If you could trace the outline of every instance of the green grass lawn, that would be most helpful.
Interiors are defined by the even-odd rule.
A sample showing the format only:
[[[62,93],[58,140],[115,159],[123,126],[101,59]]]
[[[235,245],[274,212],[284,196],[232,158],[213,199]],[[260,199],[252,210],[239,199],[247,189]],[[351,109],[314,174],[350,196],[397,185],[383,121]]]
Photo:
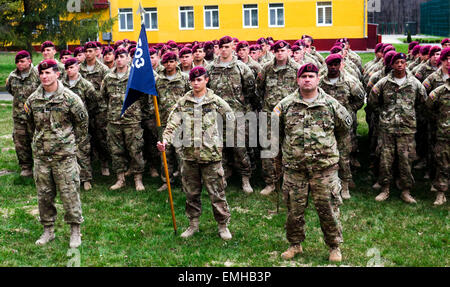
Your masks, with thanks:
[[[281,204],[277,215],[277,196],[262,197],[259,192],[264,186],[259,174],[252,178],[255,192],[249,196],[241,191],[238,178],[233,178],[227,189],[227,198],[232,215],[229,227],[234,238],[227,243],[219,238],[207,193],[203,192],[203,214],[200,220],[200,231],[190,239],[180,239],[180,235],[189,224],[184,212],[185,198],[178,183],[174,186],[173,195],[179,235],[174,235],[167,191],[161,194],[155,190],[162,184],[160,180],[144,176],[145,192],[136,192],[131,178],[127,180],[128,187],[120,191],[112,191],[108,189],[115,181],[113,176],[105,178],[100,175],[97,162],[95,168],[93,190],[81,193],[84,221],[82,228],[82,244],[79,249],[81,266],[321,266],[328,265],[328,251],[323,241],[318,218],[311,200],[306,215],[307,238],[303,244],[304,253],[291,261],[283,261],[280,256],[289,245],[285,238],[284,226],[287,209]],[[407,205],[399,199],[400,192],[394,188],[390,199],[383,203],[375,202],[376,191],[370,189],[373,182],[368,169],[367,152],[367,127],[364,110],[358,112],[361,169],[354,172],[356,188],[351,190],[352,198],[341,207],[341,218],[345,243],[341,247],[343,258],[342,266],[370,266],[375,264],[386,266],[450,266],[449,245],[449,204],[439,207],[433,207],[434,195],[429,190],[429,181],[423,181],[423,172],[415,172],[416,184],[412,192],[418,201],[418,205]],[[56,225],[56,240],[43,247],[37,247],[34,243],[40,236],[42,228],[38,221],[36,190],[32,179],[21,178],[14,150],[2,150],[0,157],[0,169],[13,172],[0,177],[0,266],[67,266],[73,258],[68,247],[70,233],[69,228],[63,221],[63,210],[61,201],[57,199],[58,219]],[[11,102],[0,102],[0,148],[12,148]],[[373,57],[368,53],[369,60]]]

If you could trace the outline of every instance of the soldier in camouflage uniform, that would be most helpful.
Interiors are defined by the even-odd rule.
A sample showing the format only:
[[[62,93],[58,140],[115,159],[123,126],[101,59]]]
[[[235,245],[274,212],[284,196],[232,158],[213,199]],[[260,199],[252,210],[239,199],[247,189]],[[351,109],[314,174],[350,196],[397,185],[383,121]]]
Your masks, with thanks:
[[[208,63],[205,59],[206,54],[204,51],[203,45],[201,44],[196,44],[198,45],[194,45],[192,49],[193,55],[193,63],[194,67],[198,66],[207,67]]]
[[[81,244],[80,225],[83,221],[80,197],[80,180],[79,175],[80,169],[77,162],[77,148],[88,143],[88,113],[81,99],[57,80],[59,76],[58,63],[53,60],[45,60],[38,65],[38,69],[41,85],[27,100],[24,105],[24,109],[27,116],[27,124],[29,131],[34,135],[32,144],[34,163],[34,177],[38,195],[40,221],[44,227],[44,234],[36,241],[36,245],[43,245],[54,239],[54,223],[56,219],[57,211],[54,202],[58,190],[66,213],[64,219],[71,227],[70,248],[76,248]]]
[[[76,59],[77,59],[80,64],[84,63],[86,57],[85,56],[84,47],[79,47],[75,48],[75,49],[73,54]]]
[[[219,58],[209,65],[206,69],[210,77],[208,84],[212,90],[229,104],[235,113],[241,112],[245,114],[258,104],[255,91],[255,79],[251,70],[247,65],[236,59],[238,58],[232,55],[232,37],[226,36],[220,39],[220,46],[221,54]],[[250,158],[245,147],[235,147],[227,149],[223,158],[224,161],[223,165],[226,170],[227,176],[231,174],[231,169],[228,169],[227,162],[227,158],[228,152],[233,155],[235,165],[238,169],[242,177],[242,185],[244,192],[249,193],[254,192],[250,184],[250,179],[252,170]],[[238,133],[248,133],[248,129],[244,126],[245,122],[241,118],[237,116],[238,125],[235,140],[237,144]]]
[[[362,74],[363,70],[362,63],[360,56],[352,50],[351,51],[349,40],[346,38],[342,38],[336,41],[336,43],[339,43],[344,44],[343,48],[346,52],[347,56],[357,67]]]
[[[180,50],[180,56],[179,54],[180,64],[180,68],[181,72],[189,76],[189,72],[194,68],[193,61],[193,57],[191,48],[185,47],[184,48]]]
[[[90,128],[92,137],[91,144],[92,149],[96,152],[101,164],[101,172],[103,176],[110,176],[108,159],[110,159],[107,138],[107,99],[100,97],[100,89],[105,76],[110,72],[108,67],[98,61],[95,53],[97,47],[94,42],[87,42],[84,47],[86,59],[80,66],[80,73],[82,77],[92,83],[98,94],[97,96],[98,100],[96,113],[94,113],[94,117],[90,118]]]
[[[430,45],[425,45],[427,46],[422,46],[420,49],[420,62],[416,66],[412,67],[409,68],[413,75],[415,75],[418,70],[424,65],[426,64],[429,59],[429,53],[432,46]]]
[[[430,75],[439,69],[439,65],[438,65],[441,52],[441,48],[437,46],[435,46],[430,49],[429,56],[429,58],[426,63],[416,70],[415,76],[418,80],[422,82]]]
[[[142,151],[144,142],[143,137],[143,130],[141,126],[142,116],[142,108],[146,105],[145,101],[146,97],[142,97],[134,103],[120,116],[125,96],[130,71],[128,51],[123,48],[119,48],[115,52],[116,67],[111,73],[107,74],[102,84],[101,91],[101,97],[107,100],[107,117],[108,123],[107,128],[109,149],[112,157],[113,169],[117,176],[117,182],[109,189],[116,190],[125,187],[125,173],[129,168],[129,173],[134,175],[136,191],[143,191],[145,188],[142,182],[142,174],[145,168],[145,164]]]
[[[271,50],[270,44],[268,42],[265,38],[260,38],[257,40],[257,44],[260,45],[262,50],[261,51],[258,61],[261,66],[263,66],[267,63],[272,61],[274,57],[270,50]]]
[[[242,41],[237,44],[236,48],[236,52],[239,60],[247,65],[253,72],[254,77],[256,78],[261,71],[262,70],[262,66],[256,61],[252,59],[253,58],[249,56],[250,49],[249,51],[249,43],[246,41]]]
[[[384,65],[384,63],[385,62],[381,61],[376,64],[372,65],[366,73],[365,71],[365,77],[364,75],[363,82],[364,86],[367,86],[368,82],[369,81],[371,76],[378,71],[383,69]],[[383,53],[383,57],[390,51],[395,51],[395,49],[392,45],[388,44],[384,44],[382,48]]]
[[[381,61],[383,61],[383,54],[381,49],[383,45],[382,43],[378,43],[375,47],[374,52],[375,54],[375,58],[364,65],[363,70],[363,76],[365,76],[368,70],[369,69],[374,65]]]
[[[42,55],[44,60],[50,59],[56,61],[59,69],[60,75],[59,80],[63,79],[65,75],[65,71],[64,64],[56,60],[55,58],[56,52],[57,54],[56,48],[53,42],[49,41],[46,41],[41,44],[41,49]],[[38,71],[37,67],[34,67],[36,75],[37,73],[38,75]]]
[[[23,112],[23,106],[28,97],[36,90],[40,83],[38,75],[33,67],[30,54],[26,51],[21,51],[17,53],[15,58],[16,68],[13,72],[11,72],[6,81],[6,89],[13,97],[13,139],[17,156],[21,170],[21,176],[29,177],[33,175],[32,170],[33,161],[31,148],[32,136],[27,129],[26,116]]]
[[[263,99],[263,111],[268,113],[268,130],[270,126],[271,113],[278,102],[298,89],[298,85],[296,81],[298,69],[300,68],[300,65],[289,57],[289,46],[287,42],[280,40],[275,43],[273,47],[275,54],[275,59],[265,64],[262,71],[257,78],[258,95]],[[282,174],[281,167],[281,153],[270,158],[266,158],[262,159],[262,166],[264,178],[266,186],[261,192],[262,195],[268,195],[274,191],[276,183],[280,180]],[[270,146],[266,149],[270,150]],[[270,130],[267,134],[270,135]]]
[[[91,83],[82,77],[79,71],[79,64],[76,58],[71,58],[67,60],[65,65],[66,69],[66,76],[62,82],[64,86],[79,96],[84,103],[90,118],[96,110],[98,100],[96,91]],[[77,156],[81,170],[80,171],[80,179],[83,184],[84,190],[89,190],[93,187],[91,186],[92,176],[92,170],[90,154],[91,150],[90,141],[88,144],[78,147],[78,151]],[[90,135],[88,135],[88,139],[90,140]]]
[[[375,113],[379,115],[379,142],[378,147],[381,151],[380,158],[379,182],[382,187],[382,191],[376,198],[377,201],[385,201],[389,196],[390,183],[393,177],[392,166],[397,153],[400,177],[398,184],[400,189],[402,190],[401,199],[408,203],[416,203],[410,192],[414,183],[414,179],[411,170],[411,159],[414,158],[415,150],[415,142],[414,135],[416,132],[416,110],[424,103],[426,96],[425,88],[421,84],[413,75],[406,70],[406,55],[402,53],[398,53],[391,59],[391,64],[393,71],[374,86],[369,96],[369,103],[372,107]]]
[[[305,44],[306,53],[312,56],[318,61],[320,66],[324,66],[326,65],[324,57],[319,53],[317,52],[315,47],[311,45],[313,45],[314,41],[312,37],[307,35],[302,35],[301,40],[303,40]]]
[[[311,193],[320,220],[321,228],[324,234],[325,243],[330,247],[330,262],[340,262],[342,258],[339,246],[343,241],[341,225],[339,219],[339,205],[343,204],[340,194],[341,186],[338,172],[339,152],[337,146],[342,137],[348,136],[352,123],[352,117],[341,104],[318,87],[319,82],[318,69],[314,64],[305,64],[298,72],[298,81],[299,89],[279,102],[274,109],[274,113],[279,116],[280,124],[280,140],[282,144],[282,155],[284,168],[283,191],[283,196],[288,209],[286,225],[286,237],[291,245],[288,250],[281,255],[284,260],[292,259],[297,253],[302,253],[301,243],[305,240],[304,215],[308,200],[309,193]]]
[[[357,111],[363,107],[365,98],[365,92],[357,83],[345,77],[345,75],[340,73],[342,57],[340,54],[331,54],[326,59],[328,74],[320,79],[319,86],[324,92],[337,100],[342,105],[346,108],[348,113],[352,116],[353,125],[356,125],[357,117]],[[351,197],[349,191],[349,182],[353,188],[352,175],[350,167],[350,157],[354,155],[358,149],[358,145],[355,131],[355,127],[349,131],[348,137],[345,137],[343,141],[339,142],[338,150],[340,155],[339,164],[339,176],[342,181],[342,192],[341,194],[344,199],[348,199]]]
[[[450,175],[450,130],[449,126],[450,118],[450,78],[446,78],[445,84],[432,91],[425,101],[430,110],[437,111],[437,122],[436,141],[434,146],[434,150],[436,167],[436,174],[432,184],[432,189],[430,190],[437,192],[436,200],[435,200],[434,205],[443,205],[446,201],[445,193],[448,192],[448,188]],[[447,56],[447,62],[449,61]]]
[[[109,70],[111,70],[113,69],[115,65],[114,60],[115,56],[114,55],[114,50],[112,47],[108,46],[105,46],[102,53],[103,57],[103,64],[109,68]]]
[[[167,120],[170,112],[173,108],[178,100],[186,94],[190,90],[191,90],[189,78],[186,74],[182,73],[177,64],[177,54],[170,52],[163,55],[161,62],[165,68],[159,75],[156,81],[156,87],[158,94],[158,102],[160,115],[161,127],[163,131],[167,124]],[[166,150],[166,155],[170,179],[172,180],[176,169],[178,165],[178,161],[175,149],[173,146],[169,146]],[[162,191],[167,189],[167,185],[165,182],[157,191]],[[164,167],[161,155],[161,175],[164,175]]]
[[[163,143],[158,142],[158,149],[162,151],[166,150],[168,144],[175,145],[177,140],[176,135],[182,127],[183,145],[178,147],[182,161],[182,166],[181,170],[183,189],[186,195],[186,214],[190,222],[189,228],[180,235],[185,239],[199,231],[199,218],[202,212],[201,201],[202,184],[206,189],[210,198],[215,219],[218,223],[219,236],[224,240],[229,240],[233,237],[227,227],[231,214],[225,195],[225,183],[224,172],[221,161],[222,157],[223,140],[219,130],[218,115],[227,120],[225,125],[234,125],[234,113],[228,104],[211,90],[206,88],[208,77],[206,70],[202,67],[195,67],[190,73],[190,79],[193,90],[178,100],[169,116],[168,123],[163,135]],[[201,132],[193,129],[200,120]],[[184,141],[189,133],[188,144]]]

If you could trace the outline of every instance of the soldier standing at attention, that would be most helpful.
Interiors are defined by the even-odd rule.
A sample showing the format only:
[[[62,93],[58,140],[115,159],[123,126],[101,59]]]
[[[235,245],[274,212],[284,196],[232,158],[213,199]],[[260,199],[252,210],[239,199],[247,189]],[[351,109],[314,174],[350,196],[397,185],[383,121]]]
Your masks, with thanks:
[[[218,223],[218,230],[220,237],[224,240],[230,240],[232,236],[227,226],[231,216],[229,207],[225,197],[224,172],[221,161],[222,157],[223,139],[220,134],[219,127],[217,120],[219,115],[226,120],[226,125],[234,125],[234,117],[233,112],[229,105],[212,91],[206,87],[209,79],[207,72],[203,67],[195,67],[190,73],[189,77],[193,90],[185,94],[176,104],[169,116],[168,123],[163,135],[163,142],[158,142],[158,149],[162,151],[166,150],[168,145],[174,145],[176,131],[187,123],[183,131],[184,137],[188,129],[192,137],[188,145],[184,144],[180,148],[180,154],[182,161],[182,166],[181,170],[183,189],[186,195],[186,214],[190,222],[188,229],[180,235],[185,239],[199,231],[199,218],[202,212],[201,201],[202,184],[206,189],[210,198],[215,219]],[[194,130],[196,121],[200,121],[201,134]]]
[[[202,66],[206,68],[206,67],[208,64],[208,63],[205,59],[206,54],[204,51],[203,45],[201,44],[197,44],[192,47],[193,56],[193,61],[194,67],[198,66]]]
[[[42,55],[44,60],[50,59],[56,61],[60,72],[60,76],[59,80],[63,79],[65,72],[64,64],[60,62],[55,59],[55,56],[57,52],[54,43],[50,41],[46,41],[41,45],[41,49]],[[37,67],[34,67],[35,69],[36,74],[38,74],[38,72]]]
[[[110,176],[109,167],[109,155],[110,153],[108,149],[106,129],[107,123],[107,99],[100,97],[98,93],[97,113],[96,111],[94,118],[90,119],[90,125],[92,132],[92,141],[91,139],[92,148],[96,151],[101,164],[101,172],[103,176]],[[109,68],[103,64],[99,62],[96,56],[97,45],[93,42],[87,42],[84,47],[86,59],[85,62],[80,65],[80,72],[83,78],[92,83],[96,91],[99,93],[102,83],[105,77],[109,72]]]
[[[181,72],[189,76],[190,71],[193,69],[193,57],[191,48],[185,47],[182,49],[181,49],[179,57],[180,61],[180,68]]]
[[[58,79],[60,75],[57,62],[53,60],[44,60],[38,66],[41,85],[27,100],[24,107],[27,117],[28,130],[33,134],[34,177],[37,190],[40,221],[44,227],[44,234],[36,241],[36,245],[44,245],[55,238],[54,228],[57,212],[54,202],[58,190],[65,210],[64,220],[71,225],[70,248],[76,248],[81,244],[80,225],[83,221],[80,197],[80,188],[79,167],[77,161],[77,151],[78,147],[88,144],[88,129],[89,121],[87,111],[80,97],[64,87]]]
[[[63,81],[64,86],[79,96],[84,103],[90,118],[94,114],[98,100],[97,99],[97,93],[91,83],[82,77],[79,71],[79,64],[76,58],[70,58],[65,62],[66,72],[66,76]],[[83,186],[84,190],[90,190],[92,187],[91,183],[92,179],[92,171],[90,155],[91,149],[90,143],[78,147],[77,156],[81,170],[80,171],[80,179]],[[90,134],[88,138],[90,141]]]
[[[111,70],[113,69],[115,65],[114,58],[115,58],[114,53],[114,49],[110,46],[105,46],[102,53],[103,57],[103,64],[105,65]]]
[[[402,190],[401,199],[408,203],[416,203],[415,199],[411,196],[410,191],[414,184],[414,180],[411,170],[411,161],[415,156],[415,135],[417,127],[416,118],[416,111],[424,102],[426,98],[426,90],[422,85],[411,73],[407,73],[406,68],[406,55],[402,53],[398,53],[391,59],[391,64],[393,71],[387,76],[382,79],[373,87],[368,100],[375,114],[379,114],[379,147],[381,151],[380,158],[379,182],[382,187],[382,192],[376,197],[376,201],[384,201],[389,198],[390,186],[393,176],[393,167],[394,160],[397,154],[400,177],[398,188]]]
[[[251,70],[247,65],[240,61],[233,55],[232,40],[231,36],[225,36],[220,39],[219,44],[221,53],[219,58],[210,64],[206,69],[210,77],[208,82],[209,86],[214,92],[217,95],[223,99],[228,103],[235,113],[241,112],[240,118],[236,115],[238,124],[235,136],[235,144],[237,144],[238,133],[243,133],[248,134],[245,126],[245,122],[242,118],[247,111],[251,110],[251,104],[254,106],[257,100],[255,90],[255,79]],[[227,150],[223,157],[224,162],[223,165],[226,170],[226,175],[231,175],[231,170],[227,165],[227,153],[232,152],[234,163],[237,167],[242,177],[242,187],[244,192],[249,193],[254,192],[250,184],[250,180],[252,169],[250,158],[245,147],[235,147]]]
[[[258,75],[257,80],[258,95],[263,99],[263,111],[268,113],[268,130],[270,126],[271,113],[278,102],[298,89],[298,85],[296,81],[298,70],[301,66],[289,56],[289,46],[286,41],[280,40],[273,45],[273,49],[275,53],[275,58],[271,61],[266,63],[263,68],[262,72]],[[262,195],[268,195],[275,190],[275,185],[280,179],[282,174],[281,167],[281,152],[271,158],[262,159],[262,164],[264,179],[266,186],[261,192]]]
[[[305,238],[305,221],[304,216],[309,194],[311,193],[320,221],[321,228],[324,234],[325,243],[330,247],[329,260],[333,262],[340,262],[342,258],[339,246],[343,241],[342,234],[342,229],[339,219],[339,206],[343,203],[340,195],[341,185],[338,175],[339,152],[337,146],[342,137],[348,136],[352,123],[352,117],[338,101],[325,93],[319,87],[318,68],[312,64],[306,64],[299,69],[297,79],[299,89],[279,102],[274,109],[274,113],[278,115],[280,123],[280,139],[282,146],[282,156],[284,168],[283,195],[288,211],[286,226],[286,236],[291,246],[280,256],[286,260],[292,259],[296,254],[303,252],[301,244]]]
[[[259,64],[260,53],[261,55],[261,49],[260,45],[256,44],[252,45],[251,45],[249,49],[250,51],[250,55],[254,61],[258,62]]]
[[[142,109],[145,105],[145,97],[142,97],[128,108],[122,116],[120,116],[125,96],[130,69],[128,65],[130,60],[127,50],[123,48],[118,48],[115,52],[116,67],[105,77],[101,89],[101,97],[107,100],[107,117],[108,123],[107,128],[109,149],[112,157],[113,169],[117,176],[117,182],[109,189],[116,190],[125,187],[126,183],[125,178],[125,172],[129,169],[130,174],[134,175],[136,191],[143,191],[145,188],[142,182],[142,174],[145,168],[145,163],[143,157],[143,147],[144,143],[143,136],[143,130],[141,126],[142,116]]]
[[[32,169],[33,163],[31,143],[32,143],[32,134],[29,133],[27,129],[26,116],[23,112],[23,106],[28,97],[36,90],[40,83],[39,77],[32,65],[31,56],[29,52],[22,50],[16,54],[15,58],[16,68],[13,72],[11,72],[6,81],[6,89],[13,97],[13,140],[21,171],[20,175],[26,177],[31,177],[33,174]]]
[[[86,57],[85,56],[84,47],[79,47],[75,48],[75,49],[73,54],[76,59],[77,59],[80,64],[84,63]]]
[[[236,52],[239,60],[246,64],[253,72],[255,79],[261,71],[262,67],[258,62],[253,60],[249,55],[250,52],[249,47],[249,43],[246,41],[242,41],[237,44],[236,48]]]
[[[264,66],[264,64],[273,60],[274,56],[271,52],[271,47],[267,40],[266,39],[262,37],[257,40],[257,44],[260,45],[261,49],[262,49],[258,60],[259,60],[259,64],[262,66]]]
[[[70,50],[62,50],[60,53],[60,60],[62,64],[66,64],[64,63],[70,58],[72,58],[72,54]]]

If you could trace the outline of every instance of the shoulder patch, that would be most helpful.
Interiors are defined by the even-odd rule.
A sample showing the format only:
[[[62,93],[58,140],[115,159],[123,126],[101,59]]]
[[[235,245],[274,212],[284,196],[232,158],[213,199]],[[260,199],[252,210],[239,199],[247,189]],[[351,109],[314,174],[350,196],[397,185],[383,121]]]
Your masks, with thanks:
[[[436,97],[436,95],[434,91],[433,91],[429,94],[429,98],[434,101]]]
[[[278,116],[280,116],[282,112],[281,111],[280,107],[278,105],[274,108],[273,112]]]
[[[352,122],[352,120],[351,116],[347,116],[349,117],[346,117],[345,122],[347,125],[347,126],[351,126]]]
[[[379,94],[380,91],[379,90],[377,87],[378,86],[374,86],[372,89],[372,92],[376,94]]]
[[[27,114],[30,114],[30,110],[27,104],[25,102],[24,107],[24,109]]]
[[[428,89],[432,86],[431,85],[428,80],[426,80],[423,82],[423,86],[427,89]]]

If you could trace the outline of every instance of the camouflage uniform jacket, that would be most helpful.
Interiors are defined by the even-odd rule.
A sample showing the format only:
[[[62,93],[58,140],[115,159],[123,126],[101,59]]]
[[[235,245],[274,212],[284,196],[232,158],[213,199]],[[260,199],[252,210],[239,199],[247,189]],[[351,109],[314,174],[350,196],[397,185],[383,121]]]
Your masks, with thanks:
[[[428,60],[425,64],[421,65],[416,71],[415,76],[420,82],[422,82],[430,75],[438,70],[438,67],[433,67],[431,64],[431,60]]]
[[[155,71],[158,75],[159,74],[163,71],[164,71],[165,67],[163,65],[159,64],[158,64],[156,68],[154,69],[154,73]]]
[[[355,65],[359,70],[362,74],[363,69],[362,68],[362,64],[361,59],[358,54],[353,51],[350,49],[348,49],[348,57]]]
[[[410,71],[411,71],[416,67],[422,63],[422,61],[420,57],[418,57],[410,63],[407,65],[409,66],[407,66]]]
[[[168,117],[170,112],[173,108],[178,100],[186,94],[191,88],[189,78],[186,74],[182,73],[178,67],[175,78],[171,79],[167,78],[164,72],[160,73],[156,82],[156,87],[158,95],[158,102],[160,114],[161,124],[163,127],[166,125]],[[153,107],[153,104],[150,106]]]
[[[317,52],[315,47],[312,46],[311,48],[311,52],[309,54],[313,56],[313,57],[317,59],[317,60],[320,64],[321,66],[326,65],[325,59],[321,54]]]
[[[312,55],[308,53],[305,53],[303,59],[303,60],[305,63],[306,64],[311,63],[315,65],[316,65],[320,70],[323,66],[317,58]]]
[[[426,100],[426,104],[429,109],[438,111],[438,115],[436,117],[437,121],[437,125],[436,138],[439,140],[443,140],[448,141],[450,138],[450,79],[447,79],[444,85],[440,86],[434,90],[429,95]]]
[[[340,104],[344,106],[350,114],[352,113],[356,113],[359,109],[363,107],[365,98],[365,93],[361,86],[353,81],[346,78],[345,75],[341,74],[338,80],[335,84],[332,84],[327,76],[321,78],[319,83],[319,87],[327,94],[338,100]]]
[[[272,61],[274,59],[274,55],[270,52],[268,52],[270,51],[266,52],[266,54],[262,56],[258,59],[258,63],[262,66],[263,66],[268,62]]]
[[[319,88],[319,94],[315,101],[311,103],[304,101],[301,96],[299,90],[283,99],[274,109],[274,113],[278,115],[280,119],[280,135],[282,139],[282,154],[283,164],[286,168],[298,170],[305,170],[313,172],[331,167],[339,162],[339,153],[337,144],[342,138],[347,136],[351,128],[353,121],[351,116],[345,108],[334,98],[326,94],[323,90]]]
[[[263,111],[271,112],[278,102],[279,102],[285,97],[293,93],[298,89],[297,78],[297,73],[300,67],[298,63],[289,58],[287,64],[282,67],[276,67],[276,59],[274,59],[270,62],[265,64],[261,72],[257,78],[257,82],[258,94],[264,102],[263,107],[264,107]]]
[[[91,83],[85,79],[79,74],[77,79],[74,84],[70,87],[70,82],[67,75],[64,79],[62,84],[66,87],[79,96],[85,105],[90,115],[92,115],[92,112],[96,110],[97,105],[98,101],[98,94]]]
[[[427,61],[422,61],[424,62],[421,62],[411,70],[409,71],[411,71],[413,75],[415,75],[417,71],[421,68],[423,68],[421,67],[427,63]]]
[[[193,63],[194,67],[197,66],[201,66],[205,68],[210,64],[209,62],[204,59],[203,59],[202,63],[199,65],[195,65],[194,61]]]
[[[99,93],[100,89],[102,85],[102,81],[104,80],[106,75],[110,73],[110,69],[105,65],[96,60],[93,71],[88,71],[87,67],[87,63],[86,61],[80,65],[80,73],[83,78],[87,80],[93,84],[95,90]],[[98,112],[105,112],[107,108],[107,103],[104,98],[98,97],[99,100],[98,105]],[[115,68],[112,69],[115,70]]]
[[[64,86],[62,82],[58,81],[58,89],[48,100],[44,96],[44,88],[41,86],[29,97],[24,105],[24,109],[26,113],[28,130],[33,134],[32,146],[33,156],[37,158],[60,159],[69,156],[76,156],[78,146],[84,146],[89,143],[88,132],[88,124],[89,120],[87,111],[80,97]]]
[[[10,73],[7,79],[6,84],[6,88],[9,93],[13,96],[13,117],[14,121],[18,121],[24,123],[27,121],[27,117],[23,110],[25,102],[30,95],[39,87],[40,83],[39,75],[38,75],[33,67],[30,67],[29,74],[26,78],[22,78],[20,73],[17,69]]]
[[[248,56],[248,61],[249,62],[245,63],[252,71],[255,78],[256,79],[259,74],[262,70],[262,66],[256,61],[251,58],[253,57]]]
[[[140,124],[142,120],[142,107],[145,106],[146,97],[142,97],[128,108],[125,112],[122,117],[120,116],[125,96],[130,70],[128,67],[126,74],[120,79],[117,73],[117,69],[114,69],[111,73],[107,74],[103,81],[100,93],[101,97],[107,102],[107,117],[108,123],[125,125]]]
[[[435,89],[440,86],[445,84],[445,82],[443,69],[442,67],[427,77],[422,83],[424,86],[428,94]]]
[[[416,131],[416,110],[423,108],[423,105],[426,98],[426,91],[423,86],[411,73],[407,72],[406,81],[400,86],[394,81],[393,70],[389,75],[380,80],[373,88],[369,96],[369,104],[373,109],[376,114],[379,114],[379,122],[381,130],[388,133],[403,134],[414,134]]]
[[[370,68],[374,65],[378,63],[382,58],[379,58],[375,57],[374,59],[365,64],[363,68],[364,74],[365,75]]]
[[[369,95],[372,89],[375,85],[379,81],[383,78],[388,75],[386,72],[386,68],[381,69],[383,70],[378,71],[374,74],[372,76],[367,84],[366,91],[368,96],[368,93]]]
[[[247,65],[237,59],[234,55],[232,61],[225,67],[221,65],[220,58],[209,64],[206,69],[209,74],[209,82],[208,84],[209,88],[213,90],[215,94],[219,96],[227,102],[233,110],[235,112],[242,111],[240,112],[245,112],[250,109],[249,104],[253,104],[257,101],[255,87],[255,79],[251,70]]]
[[[220,115],[224,121],[227,120],[226,127],[230,124],[234,125],[234,116],[233,111],[228,104],[211,90],[207,88],[207,93],[199,104],[194,97],[193,91],[190,91],[180,99],[179,99],[174,108],[170,113],[167,126],[163,133],[163,140],[172,145],[177,138],[178,129],[183,127],[183,136],[186,137],[185,131],[189,130],[191,138],[188,145],[183,140],[183,146],[179,149],[181,158],[187,161],[193,161],[199,163],[208,163],[221,161],[222,157],[223,139],[219,130],[221,129],[218,124],[218,115]],[[201,134],[194,130],[195,122],[201,119]]]

